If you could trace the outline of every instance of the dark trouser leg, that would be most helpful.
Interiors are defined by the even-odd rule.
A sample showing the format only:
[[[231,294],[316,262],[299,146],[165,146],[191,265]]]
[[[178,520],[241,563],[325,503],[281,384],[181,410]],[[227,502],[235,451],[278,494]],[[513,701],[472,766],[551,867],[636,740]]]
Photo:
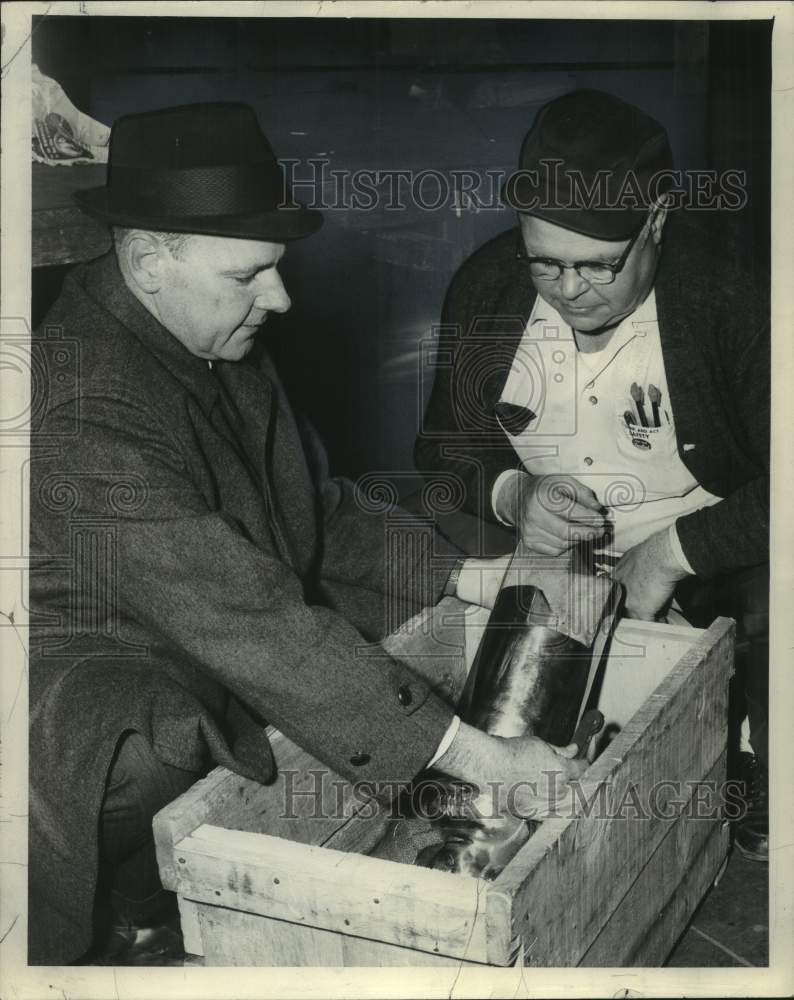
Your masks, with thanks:
[[[164,763],[158,759],[147,741],[139,733],[129,732],[120,741],[110,771],[100,819],[100,875],[97,912],[98,920],[109,919],[115,923],[144,924],[154,919],[173,899],[172,894],[165,891],[160,882],[152,830],[152,821],[154,814],[193,785],[206,771],[196,772],[183,770]]]
[[[712,581],[703,582],[693,578],[684,581],[675,592],[684,613],[694,625],[706,628],[717,615],[733,617],[737,620],[736,674],[734,684],[734,716],[748,715],[750,730],[750,741],[754,751],[764,764],[768,765],[768,635],[769,567],[765,565],[746,568]]]

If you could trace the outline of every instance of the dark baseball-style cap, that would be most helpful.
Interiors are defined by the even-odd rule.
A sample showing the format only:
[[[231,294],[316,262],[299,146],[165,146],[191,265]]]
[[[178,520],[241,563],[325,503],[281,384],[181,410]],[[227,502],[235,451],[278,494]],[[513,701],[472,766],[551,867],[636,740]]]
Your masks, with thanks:
[[[570,230],[601,240],[622,240],[631,237],[645,221],[650,206],[673,185],[673,157],[665,128],[642,110],[602,91],[578,90],[551,101],[540,110],[522,145],[518,169],[502,188],[502,199],[518,212],[533,215]]]

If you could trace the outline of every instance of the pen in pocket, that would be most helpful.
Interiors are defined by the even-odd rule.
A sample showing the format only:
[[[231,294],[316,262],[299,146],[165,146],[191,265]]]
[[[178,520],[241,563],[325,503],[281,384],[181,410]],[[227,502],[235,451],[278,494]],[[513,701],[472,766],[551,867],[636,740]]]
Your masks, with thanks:
[[[652,384],[649,384],[648,395],[652,408],[653,420],[653,424],[656,428],[661,426],[659,412],[659,406],[661,402],[662,395],[659,389]]]
[[[644,393],[642,387],[635,382],[631,386],[631,396],[637,407],[641,425],[647,427],[648,423],[644,408]]]

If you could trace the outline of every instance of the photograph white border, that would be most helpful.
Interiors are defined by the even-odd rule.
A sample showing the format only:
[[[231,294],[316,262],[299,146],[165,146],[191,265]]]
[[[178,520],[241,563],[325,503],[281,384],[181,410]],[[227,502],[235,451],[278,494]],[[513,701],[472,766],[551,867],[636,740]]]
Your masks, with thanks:
[[[773,388],[772,603],[770,718],[773,795],[770,867],[770,968],[625,969],[401,969],[393,971],[358,969],[253,969],[49,967],[29,969],[26,964],[27,836],[27,601],[26,542],[28,446],[23,436],[0,439],[2,517],[0,531],[0,734],[2,738],[2,796],[0,800],[0,995],[9,1000],[60,998],[225,998],[436,997],[787,996],[793,993],[794,898],[791,776],[794,675],[794,517],[791,510],[794,487],[792,435],[794,364],[794,298],[792,294],[794,194],[792,187],[794,100],[793,7],[792,3],[545,2],[456,2],[223,2],[12,2],[2,4],[2,161],[0,338],[15,337],[29,328],[31,293],[31,173],[30,164],[31,20],[33,16],[248,17],[521,18],[698,20],[774,18],[772,110],[773,130],[772,242]],[[29,408],[29,384],[24,365],[0,368],[0,421],[11,420]]]

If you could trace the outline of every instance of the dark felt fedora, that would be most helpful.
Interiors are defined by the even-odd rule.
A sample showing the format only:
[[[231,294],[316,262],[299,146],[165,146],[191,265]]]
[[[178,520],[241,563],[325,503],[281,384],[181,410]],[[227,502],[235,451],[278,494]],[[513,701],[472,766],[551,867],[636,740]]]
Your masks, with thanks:
[[[82,209],[108,224],[124,227],[280,242],[305,237],[319,229],[323,220],[320,212],[295,203],[270,144],[260,128],[253,108],[240,103],[216,103],[195,104],[124,116],[115,121],[110,135],[107,185],[74,193],[75,200]]]
[[[624,240],[636,233],[646,219],[651,205],[673,185],[673,157],[665,128],[645,112],[609,94],[593,90],[578,90],[555,99],[541,108],[522,145],[518,169],[503,186],[502,197],[516,211],[535,216],[576,232],[602,240]]]

